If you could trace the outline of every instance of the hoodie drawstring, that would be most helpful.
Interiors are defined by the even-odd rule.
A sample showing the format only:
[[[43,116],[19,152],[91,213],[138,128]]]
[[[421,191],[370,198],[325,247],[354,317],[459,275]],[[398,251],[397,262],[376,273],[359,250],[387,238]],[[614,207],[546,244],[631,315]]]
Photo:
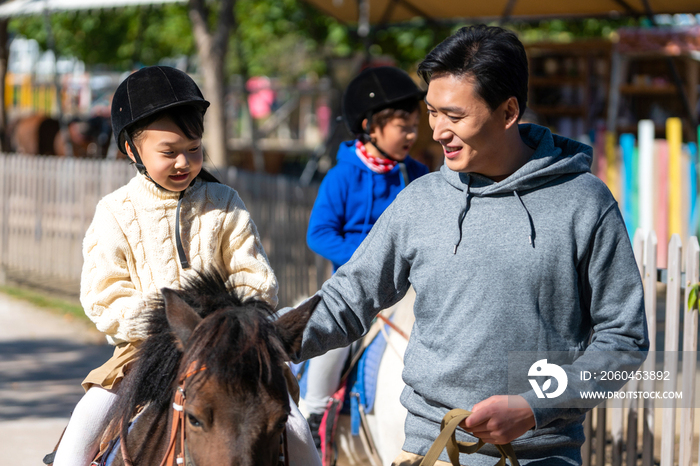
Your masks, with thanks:
[[[514,196],[519,200],[521,205],[525,211],[527,215],[530,226],[529,244],[535,249],[535,242],[536,234],[533,220],[530,213],[524,203],[517,191],[513,191]]]
[[[466,184],[465,194],[463,207],[458,220],[458,237],[454,245],[453,254],[456,254],[458,246],[461,242],[462,236],[462,227],[463,221],[466,216],[467,212],[469,208],[470,200],[470,181],[468,177]]]

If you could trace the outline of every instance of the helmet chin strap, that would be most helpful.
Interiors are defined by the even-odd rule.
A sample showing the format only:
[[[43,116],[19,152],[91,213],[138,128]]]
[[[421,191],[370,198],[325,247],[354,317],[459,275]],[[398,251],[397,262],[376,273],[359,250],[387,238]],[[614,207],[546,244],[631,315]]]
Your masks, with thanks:
[[[167,189],[163,187],[153,180],[148,173],[146,168],[142,161],[135,144],[128,133],[129,132],[125,132],[125,139],[128,146],[131,150],[132,154],[134,158],[134,164],[139,172],[140,173],[145,176],[151,181],[159,188],[167,191]]]
[[[398,163],[402,163],[402,161],[397,160],[382,149],[376,142],[372,140],[369,130],[371,128],[372,118],[373,115],[371,111],[366,113],[366,119],[367,123],[363,128],[364,131],[361,138],[363,143],[371,143],[380,153],[384,157],[388,159]]]
[[[383,150],[375,141],[370,140],[369,142],[379,151],[382,156],[388,159],[398,163],[402,163],[402,161],[396,159]]]
[[[364,144],[371,143],[373,147],[377,149],[381,155],[385,158],[398,163],[404,163],[400,160],[396,159],[381,148],[371,137],[366,130],[361,139]]]
[[[183,269],[189,269],[190,265],[187,259],[181,239],[180,232],[180,213],[182,200],[187,188],[179,193],[178,201],[176,209],[175,227],[176,247],[180,264]],[[148,173],[146,168],[141,159],[137,149],[128,132],[125,132],[125,138],[128,145],[131,150],[134,157],[135,165],[138,171],[152,182],[159,188],[168,191],[168,190],[157,183]]]
[[[367,116],[367,123],[364,132],[361,136],[362,142],[366,144],[366,143],[370,142],[384,157],[397,163],[399,167],[402,177],[404,181],[404,187],[409,185],[410,181],[407,169],[404,161],[396,159],[383,150],[377,143],[373,141],[369,133],[369,129],[371,125],[372,114],[370,112]]]

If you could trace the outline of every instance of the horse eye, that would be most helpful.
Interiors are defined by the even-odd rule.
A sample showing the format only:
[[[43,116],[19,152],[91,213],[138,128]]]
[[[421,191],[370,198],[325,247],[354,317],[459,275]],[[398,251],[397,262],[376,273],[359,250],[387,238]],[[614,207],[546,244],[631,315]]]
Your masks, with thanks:
[[[189,423],[194,427],[200,427],[203,425],[202,424],[196,417],[191,414],[188,413],[187,416]]]
[[[288,418],[286,415],[284,418],[279,421],[276,427],[277,427],[277,429],[281,430],[285,428]]]

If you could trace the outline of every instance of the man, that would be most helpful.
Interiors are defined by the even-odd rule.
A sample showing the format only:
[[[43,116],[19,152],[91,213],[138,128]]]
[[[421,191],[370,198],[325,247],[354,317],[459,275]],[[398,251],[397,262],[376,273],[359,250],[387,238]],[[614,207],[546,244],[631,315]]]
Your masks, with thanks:
[[[303,360],[363,336],[376,313],[401,299],[411,284],[415,290],[415,322],[405,357],[403,402],[408,411],[404,449],[394,465],[418,465],[439,432],[441,418],[449,409],[462,408],[474,412],[463,424],[457,439],[512,445],[521,464],[576,465],[581,463],[580,447],[584,440],[582,422],[589,405],[575,403],[574,393],[597,386],[579,379],[580,371],[635,369],[645,359],[648,343],[641,282],[620,212],[608,188],[590,173],[591,148],[552,134],[545,127],[517,124],[526,106],[528,71],[525,50],[516,36],[504,29],[480,25],[461,29],[436,47],[419,66],[419,73],[429,85],[426,99],[433,138],[443,146],[446,164],[440,170],[412,182],[384,213],[350,260],[318,292],[322,299],[307,328],[299,357]],[[560,398],[545,396],[551,381],[542,384],[538,393],[527,384],[528,369],[555,353],[568,355],[561,367],[569,385]],[[473,455],[462,455],[462,464],[492,466],[500,454],[489,444]],[[530,355],[534,358],[524,366],[525,390],[513,391],[508,372],[524,369],[511,361]]]

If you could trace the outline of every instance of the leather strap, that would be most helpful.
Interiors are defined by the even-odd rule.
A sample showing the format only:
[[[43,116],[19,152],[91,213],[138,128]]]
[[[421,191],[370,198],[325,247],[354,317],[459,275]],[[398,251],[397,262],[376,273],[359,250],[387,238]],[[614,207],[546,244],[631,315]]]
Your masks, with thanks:
[[[176,441],[179,428],[184,432],[184,411],[185,397],[183,389],[181,385],[176,391],[173,401],[173,411],[168,447],[165,454],[159,466],[167,466],[176,464]],[[184,449],[184,442],[182,442],[181,449]]]
[[[387,325],[407,341],[409,340],[409,336],[404,332],[395,324],[386,317],[380,313],[375,316],[385,324]]]
[[[452,466],[460,466],[459,459],[459,453],[473,454],[486,444],[480,439],[476,442],[465,442],[457,441],[455,432],[460,423],[473,413],[469,411],[461,409],[453,409],[446,414],[441,423],[441,432],[421,462],[419,466],[434,466],[434,465],[443,449],[446,449]],[[501,454],[501,458],[494,466],[505,466],[507,458],[510,462],[511,466],[520,466],[512,447],[509,443],[504,445],[495,445]]]
[[[126,436],[122,434],[124,434],[123,422],[120,422],[120,445],[122,456],[123,463],[127,466],[133,466],[133,462],[128,452],[126,441]]]
[[[179,381],[179,385],[175,393],[173,401],[173,413],[168,448],[164,457],[159,466],[166,466],[180,464],[184,464],[184,454],[186,445],[185,441],[186,439],[185,434],[186,430],[184,409],[186,400],[185,390],[187,379],[202,371],[207,370],[205,365],[197,367],[197,362],[193,361],[188,367],[186,373],[182,375]],[[180,430],[180,454],[176,453],[177,434]]]

